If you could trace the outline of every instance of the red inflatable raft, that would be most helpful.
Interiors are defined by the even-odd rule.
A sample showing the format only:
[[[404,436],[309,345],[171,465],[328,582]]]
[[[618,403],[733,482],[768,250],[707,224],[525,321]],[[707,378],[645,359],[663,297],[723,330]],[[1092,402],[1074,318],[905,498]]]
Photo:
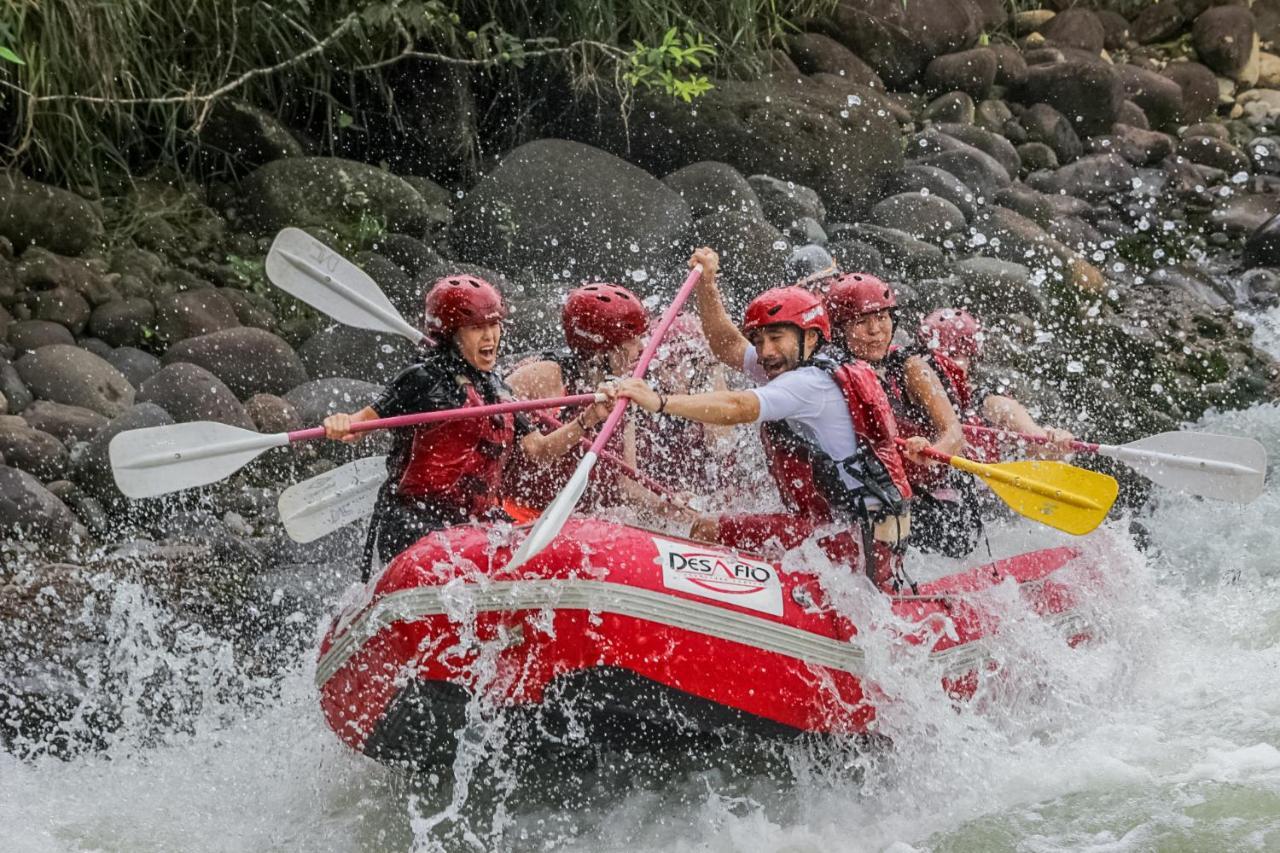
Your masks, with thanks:
[[[358,602],[337,617],[322,641],[316,675],[323,711],[331,728],[350,746],[381,760],[419,764],[447,760],[464,725],[468,700],[478,691],[488,706],[533,723],[538,737],[557,742],[572,731],[577,743],[634,741],[638,734],[745,731],[770,735],[866,732],[875,715],[855,625],[826,606],[816,576],[726,549],[599,520],[572,519],[548,550],[512,574],[504,568],[517,537],[484,526],[458,526],[427,536],[393,561]],[[1075,610],[1076,594],[1056,572],[1079,558],[1077,549],[1063,547],[1026,554],[939,579],[891,602],[896,615],[921,627],[903,638],[910,643],[932,643],[932,655],[945,663],[944,688],[959,696],[972,692],[985,655],[981,638],[995,629],[994,618],[969,604],[968,595],[1012,577],[1035,612],[1062,624],[1065,638],[1073,642],[1087,631]]]

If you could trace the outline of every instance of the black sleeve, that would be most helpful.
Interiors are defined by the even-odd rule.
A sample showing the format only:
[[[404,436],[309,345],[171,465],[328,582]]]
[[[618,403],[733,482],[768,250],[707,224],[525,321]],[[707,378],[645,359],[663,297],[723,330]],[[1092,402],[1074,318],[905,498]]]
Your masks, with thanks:
[[[517,412],[514,416],[514,429],[516,441],[537,430],[526,413],[522,412]]]
[[[418,364],[396,376],[371,406],[381,418],[459,407],[465,403],[465,393],[458,383],[455,376],[442,372],[430,371]]]

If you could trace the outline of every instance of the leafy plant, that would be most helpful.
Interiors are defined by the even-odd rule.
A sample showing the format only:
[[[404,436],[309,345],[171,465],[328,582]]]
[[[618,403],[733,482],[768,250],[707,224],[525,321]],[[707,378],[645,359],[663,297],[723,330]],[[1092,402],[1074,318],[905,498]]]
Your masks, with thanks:
[[[12,49],[0,44],[0,58],[11,63],[18,65],[26,65],[25,61],[16,53]]]
[[[717,52],[714,46],[706,42],[699,33],[691,36],[672,27],[666,31],[658,46],[650,47],[637,40],[628,58],[628,70],[624,75],[624,81],[630,86],[651,91],[660,91],[688,102],[713,88],[707,76],[693,72],[702,68],[704,59],[710,61],[716,57]]]

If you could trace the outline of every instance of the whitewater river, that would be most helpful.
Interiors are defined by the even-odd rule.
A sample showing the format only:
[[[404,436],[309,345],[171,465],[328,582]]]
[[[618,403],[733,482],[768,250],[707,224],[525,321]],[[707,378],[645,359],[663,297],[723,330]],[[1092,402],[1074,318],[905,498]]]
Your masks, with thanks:
[[[1108,551],[1108,585],[1090,604],[1106,641],[1073,651],[1036,620],[1014,618],[994,649],[1006,672],[985,684],[977,701],[957,711],[941,695],[928,662],[873,633],[865,637],[871,672],[896,701],[881,717],[895,750],[865,758],[851,749],[738,750],[665,762],[643,770],[607,766],[585,774],[471,755],[436,775],[410,779],[348,752],[326,728],[316,706],[310,654],[285,673],[248,672],[226,644],[191,629],[177,639],[182,653],[158,652],[168,616],[136,588],[119,588],[114,594],[110,656],[132,677],[112,686],[140,710],[157,689],[199,694],[200,711],[173,731],[138,710],[103,752],[66,761],[50,758],[25,763],[0,753],[0,851],[482,850],[867,851],[1141,851],[1280,850],[1280,489],[1274,488],[1246,508],[1166,495],[1140,519],[1152,535],[1146,552],[1130,543],[1127,520],[1118,518],[1098,540]],[[1280,458],[1280,407],[1265,406],[1208,418],[1198,427],[1255,436]],[[1057,541],[1054,535],[1014,525],[993,534],[993,549],[1010,552]],[[883,606],[853,587],[840,597],[842,606],[866,614]],[[1280,315],[1263,318],[1258,338],[1280,351]]]

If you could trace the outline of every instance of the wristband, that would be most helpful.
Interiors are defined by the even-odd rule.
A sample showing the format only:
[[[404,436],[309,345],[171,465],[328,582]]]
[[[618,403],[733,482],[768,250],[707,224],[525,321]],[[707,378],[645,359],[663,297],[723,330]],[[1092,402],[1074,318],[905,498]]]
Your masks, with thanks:
[[[658,395],[660,399],[660,404],[657,410],[657,413],[664,413],[668,400],[667,396],[660,393]]]

